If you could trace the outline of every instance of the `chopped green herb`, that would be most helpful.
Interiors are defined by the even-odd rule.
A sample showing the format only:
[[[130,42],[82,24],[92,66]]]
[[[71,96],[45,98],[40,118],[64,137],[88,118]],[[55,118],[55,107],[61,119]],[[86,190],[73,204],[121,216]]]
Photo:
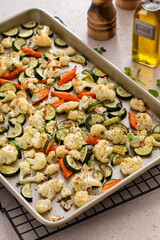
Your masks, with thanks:
[[[41,110],[40,109],[38,106],[34,105],[34,106],[37,110]]]
[[[158,97],[159,95],[159,94],[156,90],[152,89],[150,89],[147,91],[155,97]]]
[[[158,79],[157,82],[157,86],[160,87],[160,79]]]
[[[135,136],[132,135],[132,133],[128,133],[127,136],[130,142],[134,142],[139,140],[139,137]]]
[[[98,53],[103,54],[101,53],[106,52],[106,49],[104,47],[100,47],[98,50],[98,48],[94,48],[94,51],[95,49]]]
[[[131,68],[129,67],[124,67],[125,72],[123,72],[127,75],[131,75]]]
[[[139,77],[140,75],[141,70],[140,67],[137,71],[136,75],[133,74],[131,68],[129,67],[124,67],[124,73],[129,76],[132,80],[141,82],[142,84],[147,85],[142,81],[141,81]]]
[[[103,46],[102,48],[101,46],[100,51],[105,52],[106,52],[106,50]]]

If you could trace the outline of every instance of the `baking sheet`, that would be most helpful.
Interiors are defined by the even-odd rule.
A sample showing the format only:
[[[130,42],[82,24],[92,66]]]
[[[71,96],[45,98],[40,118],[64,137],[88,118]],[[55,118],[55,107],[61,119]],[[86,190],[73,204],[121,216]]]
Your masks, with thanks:
[[[123,86],[127,90],[135,95],[135,96],[140,97],[147,103],[149,111],[152,113],[152,118],[154,118],[154,125],[159,124],[160,112],[160,103],[154,97],[144,90],[122,73],[114,66],[106,60],[100,55],[84,43],[72,33],[64,26],[57,20],[47,13],[40,9],[30,9],[15,16],[5,21],[0,24],[0,28],[2,32],[10,29],[21,24],[31,21],[37,21],[40,23],[48,25],[55,34],[63,38],[66,42],[77,50],[77,52],[81,53],[87,58],[90,63],[85,67],[91,69],[92,66],[95,65],[101,69],[109,75],[109,78],[118,84]],[[123,180],[118,184],[113,187],[106,192],[98,196],[93,200],[79,209],[73,206],[69,212],[64,213],[64,211],[59,205],[56,200],[60,197],[57,194],[57,198],[52,201],[53,204],[55,204],[53,210],[48,214],[45,214],[42,216],[36,212],[35,207],[37,202],[40,197],[37,192],[32,203],[28,203],[20,194],[20,189],[16,185],[17,181],[17,177],[10,179],[5,178],[0,175],[0,180],[4,185],[22,204],[31,214],[41,222],[47,226],[56,227],[60,226],[65,223],[69,221],[108,196],[137,177],[138,176],[149,169],[159,162],[160,158],[159,156],[160,150],[154,150],[151,157],[143,158],[143,167],[139,170],[133,174],[125,178],[120,172],[119,166],[114,168],[113,174],[113,178],[121,177]],[[51,222],[47,220],[49,214],[57,215],[62,215],[65,217],[57,222]],[[37,184],[32,184],[32,191],[36,191],[37,187]],[[128,102],[123,102],[123,107],[128,108]],[[65,188],[68,185],[68,181],[65,181]],[[80,65],[78,71],[79,72],[82,70]],[[15,164],[19,165],[18,164],[19,159]],[[56,175],[53,176],[56,178]]]

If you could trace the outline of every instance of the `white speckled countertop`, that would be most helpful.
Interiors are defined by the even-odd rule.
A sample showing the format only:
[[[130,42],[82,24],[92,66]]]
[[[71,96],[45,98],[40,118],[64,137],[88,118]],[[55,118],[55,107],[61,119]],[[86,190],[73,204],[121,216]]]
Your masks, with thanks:
[[[1,0],[0,15],[0,20],[5,19],[25,9],[36,7],[42,8],[54,16],[58,16],[63,20],[65,24],[85,42],[93,48],[103,46],[108,51],[102,55],[123,71],[124,67],[129,66],[135,71],[139,68],[141,68],[141,79],[147,84],[141,86],[149,89],[153,87],[158,90],[159,90],[156,84],[156,79],[160,78],[160,66],[155,69],[152,69],[132,62],[131,57],[132,22],[133,11],[128,11],[117,8],[117,34],[110,40],[99,42],[92,39],[87,35],[87,11],[91,3],[90,0],[43,0]],[[159,189],[156,190],[131,201],[84,222],[47,238],[49,240],[56,238],[58,240],[63,239],[68,240],[81,239],[86,240],[90,239],[95,240],[122,240],[156,240],[160,239],[160,200]],[[0,240],[17,240],[19,239],[5,215],[0,212]],[[0,199],[7,208],[12,202],[10,194],[5,193],[0,195]],[[28,240],[33,240],[28,234]]]

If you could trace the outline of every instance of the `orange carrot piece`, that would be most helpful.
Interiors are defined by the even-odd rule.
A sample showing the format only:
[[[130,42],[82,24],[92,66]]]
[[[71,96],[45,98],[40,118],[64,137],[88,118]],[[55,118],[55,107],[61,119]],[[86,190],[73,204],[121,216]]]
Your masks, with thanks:
[[[78,98],[80,98],[80,99],[84,96],[86,96],[94,98],[96,97],[96,94],[89,92],[81,92],[80,94],[79,92]]]
[[[47,79],[42,79],[44,80],[38,80],[39,83],[43,83],[46,84],[47,83]]]
[[[29,55],[30,56],[37,58],[41,58],[42,56],[42,54],[38,53],[40,52],[35,51],[32,49],[25,47],[21,47],[22,52]]]
[[[129,122],[131,127],[135,129],[136,129],[137,123],[136,117],[130,112],[128,112],[129,116]]]
[[[47,152],[45,153],[48,154],[52,151],[56,151],[56,150],[58,146],[56,145],[51,145]]]
[[[19,68],[21,67],[17,68],[11,71],[6,73],[1,76],[2,78],[10,80],[14,79],[18,77],[20,73],[24,72],[26,70],[23,68]]]
[[[18,90],[22,90],[21,89],[20,83],[19,85],[17,82],[10,81],[5,79],[0,78],[0,85],[6,82],[10,82],[14,84],[18,89]]]
[[[62,86],[61,85],[66,83],[72,80],[75,75],[76,71],[76,65],[74,68],[63,74],[58,84],[58,86]]]
[[[93,136],[88,137],[85,141],[87,144],[95,145],[101,140],[105,140],[102,138],[97,137]]]
[[[63,160],[63,159],[62,157],[59,161],[59,164],[62,170],[65,177],[68,178],[71,176],[72,172],[73,171],[71,171],[65,167]]]
[[[33,105],[41,101],[47,97],[49,93],[49,87],[48,87],[41,89],[33,94],[32,99],[32,105]],[[35,102],[34,100],[35,98]]]
[[[64,99],[62,99],[53,103],[50,104],[52,105],[56,108],[60,106],[60,105],[64,103]]]
[[[122,180],[121,179],[120,177],[119,179],[117,179],[114,181],[104,184],[104,185],[101,192],[102,194],[104,192],[115,185]]]
[[[55,91],[51,91],[51,94],[59,98],[60,99],[64,99],[65,102],[71,101],[75,101],[80,102],[80,100],[75,96],[74,95],[67,92],[61,92]]]

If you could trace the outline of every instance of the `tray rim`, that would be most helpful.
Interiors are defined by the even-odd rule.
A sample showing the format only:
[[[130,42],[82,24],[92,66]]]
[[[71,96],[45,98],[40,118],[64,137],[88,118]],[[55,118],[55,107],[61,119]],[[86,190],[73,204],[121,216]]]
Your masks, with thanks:
[[[95,199],[90,202],[79,208],[73,213],[66,217],[56,222],[52,222],[48,220],[47,220],[43,217],[24,199],[5,178],[1,175],[0,176],[0,180],[1,182],[9,191],[27,210],[29,212],[39,221],[46,226],[51,227],[58,227],[68,222],[85,211],[112,194],[116,191],[124,186],[129,183],[137,177],[151,168],[156,165],[160,161],[160,157],[157,157],[151,162],[146,165],[131,175],[125,178],[120,182],[116,185],[107,191],[102,194],[98,195]],[[106,64],[107,65],[118,72],[118,74],[126,80],[130,85],[134,87],[144,94],[148,100],[154,103],[159,109],[160,111],[160,104],[158,100],[156,99],[145,90],[141,88],[128,77],[123,73],[115,66],[107,60],[102,56],[99,56],[99,54],[85,43],[82,42],[79,37],[78,37],[66,27],[50,14],[40,8],[29,8],[29,9],[19,12],[19,13],[7,18],[0,23],[0,26],[4,24],[9,21],[12,21],[13,18],[17,18],[18,16],[26,14],[28,12],[36,11],[40,14],[44,14],[51,18],[54,21],[66,31],[74,37],[78,41],[80,41],[83,46],[88,49],[90,53],[99,59],[101,59],[104,65]]]

